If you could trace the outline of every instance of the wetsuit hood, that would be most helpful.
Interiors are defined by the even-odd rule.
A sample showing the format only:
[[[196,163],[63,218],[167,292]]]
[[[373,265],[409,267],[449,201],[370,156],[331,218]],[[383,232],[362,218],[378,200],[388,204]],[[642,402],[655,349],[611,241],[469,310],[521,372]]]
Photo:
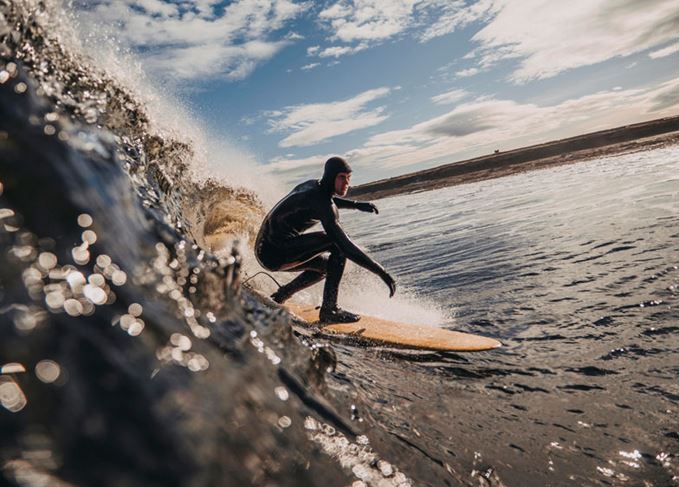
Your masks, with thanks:
[[[331,196],[334,194],[335,186],[335,181],[337,174],[344,172],[353,172],[350,166],[342,157],[332,157],[326,161],[323,176],[320,182],[320,184],[324,191]]]

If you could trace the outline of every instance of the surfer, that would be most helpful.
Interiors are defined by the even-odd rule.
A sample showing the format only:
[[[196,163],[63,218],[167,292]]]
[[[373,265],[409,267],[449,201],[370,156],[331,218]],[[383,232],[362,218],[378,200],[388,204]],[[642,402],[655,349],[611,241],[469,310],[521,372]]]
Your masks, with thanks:
[[[360,316],[337,307],[338,291],[347,258],[379,276],[389,288],[391,298],[395,294],[396,282],[383,267],[372,259],[346,235],[339,223],[339,209],[353,209],[378,214],[378,208],[372,203],[354,201],[342,198],[348,191],[352,170],[348,163],[341,157],[332,157],[326,161],[322,179],[307,181],[298,185],[274,207],[264,219],[256,240],[255,253],[258,261],[265,268],[271,271],[302,272],[295,279],[279,288],[270,298],[281,304],[299,291],[325,279],[322,304],[319,315],[320,322],[354,322],[360,320]],[[324,231],[303,233],[320,221]]]

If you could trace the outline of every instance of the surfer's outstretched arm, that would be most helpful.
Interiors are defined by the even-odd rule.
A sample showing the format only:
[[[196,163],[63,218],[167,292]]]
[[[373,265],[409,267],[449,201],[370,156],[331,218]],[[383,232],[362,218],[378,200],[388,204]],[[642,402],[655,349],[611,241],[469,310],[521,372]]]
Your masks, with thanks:
[[[342,198],[335,196],[332,200],[339,209],[355,209],[366,212],[374,212],[375,214],[379,214],[377,207],[372,203],[355,201],[347,199]]]
[[[321,223],[331,241],[336,244],[348,259],[374,273],[383,280],[390,290],[390,297],[394,295],[395,291],[395,281],[383,267],[371,258],[348,237],[338,222],[336,213],[330,206],[321,219]]]

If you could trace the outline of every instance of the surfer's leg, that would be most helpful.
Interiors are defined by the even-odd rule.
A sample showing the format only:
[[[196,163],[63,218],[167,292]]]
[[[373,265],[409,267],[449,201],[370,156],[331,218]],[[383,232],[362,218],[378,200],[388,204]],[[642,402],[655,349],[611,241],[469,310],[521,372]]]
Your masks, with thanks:
[[[288,299],[295,293],[320,281],[326,276],[328,256],[321,255],[329,251],[332,245],[325,232],[312,232],[272,245],[263,245],[258,248],[258,259],[263,266],[272,271],[303,272],[299,276],[286,285],[280,287],[271,297],[274,301],[281,303]]]
[[[282,303],[298,292],[322,280],[326,275],[326,271],[328,264],[328,257],[325,255],[320,255],[294,268],[287,270],[292,271],[304,270],[301,274],[288,283],[280,287],[271,297],[275,302]]]
[[[321,322],[354,322],[359,320],[360,316],[341,309],[337,306],[339,287],[346,263],[346,258],[342,252],[337,247],[333,247],[328,260],[327,271],[327,275],[323,295],[323,301],[319,316]]]
[[[256,257],[260,264],[265,268],[271,271],[299,271],[307,269],[302,265],[307,263],[319,255],[330,250],[333,245],[325,232],[310,232],[312,233],[303,234],[293,238],[273,243],[265,242],[257,245],[256,250]]]
[[[318,262],[312,263],[311,261],[322,253],[330,251],[334,245],[325,232],[311,232],[285,241],[277,246],[278,260],[281,264],[277,270],[280,271],[293,271],[311,269],[315,268],[325,274],[325,267],[319,267],[323,264]]]
[[[332,309],[337,307],[338,292],[340,283],[346,263],[346,257],[336,248],[331,251],[328,261],[326,281],[324,287],[322,308]]]

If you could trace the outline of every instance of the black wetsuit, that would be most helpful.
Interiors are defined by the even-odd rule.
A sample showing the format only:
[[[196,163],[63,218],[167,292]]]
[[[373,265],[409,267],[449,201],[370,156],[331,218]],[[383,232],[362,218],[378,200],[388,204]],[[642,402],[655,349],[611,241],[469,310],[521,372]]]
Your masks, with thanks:
[[[390,288],[392,296],[395,288],[395,282],[382,266],[372,259],[348,237],[340,225],[338,208],[359,209],[363,211],[377,211],[373,204],[353,201],[334,196],[335,180],[337,174],[348,168],[347,164],[329,164],[332,159],[327,162],[323,179],[307,181],[297,186],[274,207],[265,218],[256,240],[255,253],[261,265],[271,271],[303,272],[289,283],[282,287],[271,297],[278,302],[283,302],[297,292],[326,278],[323,296],[322,310],[336,309],[338,289],[347,258],[381,277]],[[303,233],[320,221],[324,231]]]

